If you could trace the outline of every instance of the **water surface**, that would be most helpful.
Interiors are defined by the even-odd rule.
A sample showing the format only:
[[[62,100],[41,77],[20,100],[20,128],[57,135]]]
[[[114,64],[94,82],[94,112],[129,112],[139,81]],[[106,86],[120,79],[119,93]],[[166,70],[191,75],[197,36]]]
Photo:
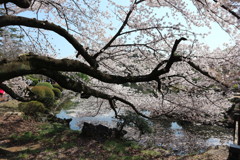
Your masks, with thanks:
[[[161,120],[155,120],[150,122],[154,130],[154,132],[150,134],[140,135],[139,131],[129,127],[125,128],[128,132],[126,136],[127,138],[135,140],[144,145],[153,145],[160,146],[167,149],[172,151],[172,153],[178,155],[182,155],[190,153],[202,152],[206,150],[209,146],[224,145],[229,145],[232,141],[232,130],[225,128],[216,126],[198,125],[194,125],[190,123],[184,122],[178,122],[174,120],[168,119]],[[72,118],[72,121],[70,123],[70,128],[74,130],[81,130],[83,122],[93,123],[94,124],[101,124],[112,128],[117,126],[116,125],[117,120],[114,117],[114,111],[109,111],[106,113],[102,113],[95,116],[85,116],[79,117],[76,110],[61,110],[61,112],[56,116],[62,119],[67,118]]]

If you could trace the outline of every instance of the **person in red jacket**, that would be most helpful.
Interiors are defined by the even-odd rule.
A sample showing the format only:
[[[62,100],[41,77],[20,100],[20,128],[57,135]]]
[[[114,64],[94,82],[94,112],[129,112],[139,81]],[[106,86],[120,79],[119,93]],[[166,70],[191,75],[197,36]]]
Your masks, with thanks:
[[[0,88],[0,102],[3,101],[4,101],[4,97],[3,96],[5,92],[4,90]]]
[[[2,97],[5,92],[4,90],[0,88],[0,97]]]

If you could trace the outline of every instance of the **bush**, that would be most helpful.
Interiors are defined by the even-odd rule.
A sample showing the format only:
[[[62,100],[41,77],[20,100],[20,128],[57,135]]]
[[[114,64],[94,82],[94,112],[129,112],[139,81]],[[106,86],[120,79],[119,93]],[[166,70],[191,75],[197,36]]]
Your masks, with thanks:
[[[61,91],[57,88],[54,88],[52,89],[55,95],[56,99],[58,99],[62,97],[62,95]]]
[[[40,80],[29,75],[25,77],[27,78],[25,79],[28,79],[32,81],[33,82],[29,85],[31,86],[35,86],[39,81]]]
[[[47,82],[40,82],[35,85],[37,86],[45,86],[50,88],[53,89],[53,88],[52,84],[51,84]]]
[[[58,88],[62,93],[63,89],[59,84],[53,84],[52,86],[55,88]]]
[[[123,127],[128,126],[137,128],[140,132],[140,134],[150,133],[152,132],[152,128],[150,126],[149,122],[145,119],[137,114],[129,111],[125,111],[127,112],[123,115],[119,115],[119,118],[117,119],[121,120],[117,123],[117,126],[120,131],[123,130]]]
[[[18,106],[20,111],[24,112],[24,114],[31,116],[36,116],[40,113],[45,113],[47,110],[44,105],[44,104],[38,101],[32,101],[28,102],[24,102],[20,103],[19,104]]]
[[[39,97],[44,97],[45,95],[45,90],[43,90],[47,87],[39,86],[35,86],[31,88],[31,92],[35,95]]]
[[[55,96],[53,90],[48,87],[44,86],[34,86],[31,90],[33,94],[37,96],[37,100],[41,102],[47,107],[49,108],[50,107],[54,104],[55,100]]]
[[[239,87],[239,85],[237,84],[235,84],[231,87],[234,89],[238,89]]]

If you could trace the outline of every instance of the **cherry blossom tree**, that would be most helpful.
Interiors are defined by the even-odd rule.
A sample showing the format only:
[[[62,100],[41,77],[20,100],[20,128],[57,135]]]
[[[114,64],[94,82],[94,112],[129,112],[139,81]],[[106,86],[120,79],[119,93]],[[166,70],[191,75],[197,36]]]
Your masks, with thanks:
[[[145,117],[139,110],[143,109],[150,110],[155,115],[181,115],[194,117],[215,116],[219,116],[223,109],[229,105],[225,94],[229,87],[229,83],[223,79],[224,59],[215,57],[217,51],[210,54],[208,47],[200,43],[198,39],[207,36],[207,33],[201,33],[195,28],[210,27],[212,22],[217,23],[232,37],[231,46],[235,45],[238,53],[239,49],[239,1],[227,0],[220,1],[212,0],[129,0],[124,1],[104,0],[81,0],[0,0],[0,3],[5,10],[5,14],[0,17],[0,27],[17,26],[29,38],[24,40],[34,48],[31,53],[1,60],[0,77],[0,83],[16,77],[31,74],[42,74],[54,80],[63,87],[72,91],[102,99],[109,102],[109,106],[117,113],[117,107],[130,107],[137,113]],[[54,56],[58,53],[48,36],[50,32],[54,32],[68,41],[77,52],[70,58],[58,59]],[[27,97],[21,97],[13,92],[10,87],[2,83],[0,87],[5,89],[11,96],[19,100],[28,101]],[[77,76],[77,72],[89,77],[90,81],[85,81]]]

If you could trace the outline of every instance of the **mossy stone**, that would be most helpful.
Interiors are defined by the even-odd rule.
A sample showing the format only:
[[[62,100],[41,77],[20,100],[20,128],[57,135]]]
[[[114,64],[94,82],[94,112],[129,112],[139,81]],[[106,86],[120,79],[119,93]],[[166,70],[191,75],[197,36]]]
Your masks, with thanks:
[[[52,84],[51,84],[47,82],[40,82],[35,85],[37,86],[45,86],[50,88],[53,89],[53,88]]]
[[[52,89],[54,93],[56,98],[58,99],[62,97],[62,91],[61,93],[60,89],[56,88],[54,88]]]
[[[28,102],[24,102],[20,103],[19,104],[18,106],[20,111],[24,112],[24,114],[32,116],[36,116],[40,113],[45,113],[47,110],[44,105],[44,104],[38,101],[32,101]]]
[[[51,85],[55,88],[58,88],[62,93],[63,89],[60,85],[56,83],[56,84]]]
[[[55,96],[53,90],[51,88],[44,86],[34,86],[31,90],[33,94],[37,96],[37,100],[41,102],[47,107],[49,108],[52,107],[55,101]]]

